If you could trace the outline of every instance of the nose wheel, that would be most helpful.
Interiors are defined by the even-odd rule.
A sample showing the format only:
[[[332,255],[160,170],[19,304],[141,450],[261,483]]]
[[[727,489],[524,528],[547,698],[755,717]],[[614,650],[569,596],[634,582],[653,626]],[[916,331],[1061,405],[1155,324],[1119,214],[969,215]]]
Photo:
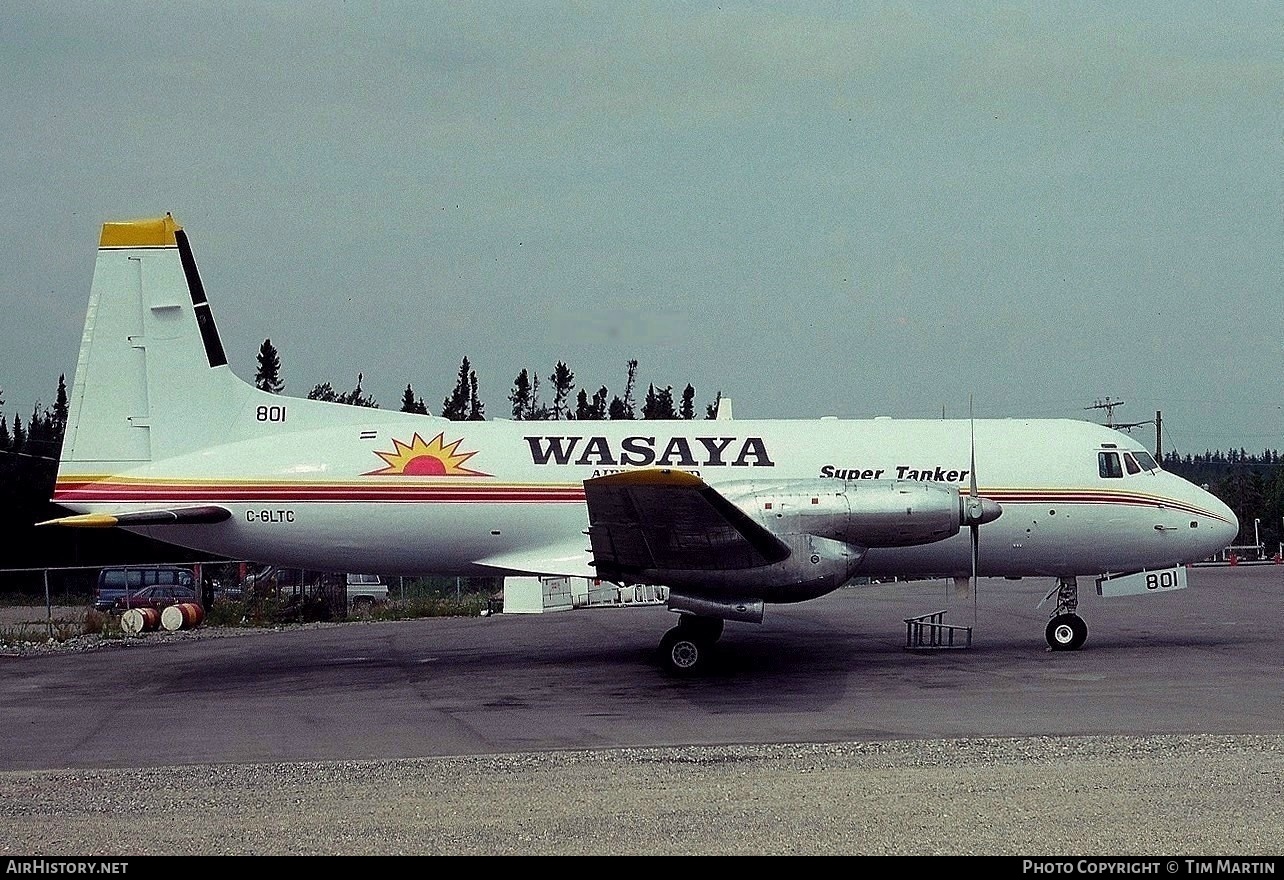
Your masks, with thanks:
[[[1087,637],[1087,625],[1076,612],[1078,601],[1077,581],[1075,577],[1060,577],[1055,590],[1057,601],[1053,617],[1049,622],[1045,631],[1045,638],[1052,651],[1077,651],[1084,643]]]
[[[1087,627],[1082,618],[1075,614],[1059,614],[1049,621],[1045,633],[1046,640],[1051,649],[1055,651],[1069,651],[1078,650],[1083,644],[1087,636]]]

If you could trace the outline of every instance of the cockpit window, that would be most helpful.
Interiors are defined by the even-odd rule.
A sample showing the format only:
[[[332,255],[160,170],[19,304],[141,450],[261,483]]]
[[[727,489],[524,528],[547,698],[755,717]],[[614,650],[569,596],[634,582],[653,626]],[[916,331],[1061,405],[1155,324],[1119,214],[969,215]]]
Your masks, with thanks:
[[[1129,474],[1136,474],[1140,472],[1141,468],[1130,453],[1124,453],[1123,456],[1125,466]]]
[[[1144,470],[1149,471],[1154,471],[1160,469],[1154,458],[1145,452],[1138,451],[1134,453],[1137,461]]]
[[[1099,452],[1098,456],[1099,464],[1099,473],[1102,478],[1122,478],[1123,472],[1119,455],[1117,452]]]

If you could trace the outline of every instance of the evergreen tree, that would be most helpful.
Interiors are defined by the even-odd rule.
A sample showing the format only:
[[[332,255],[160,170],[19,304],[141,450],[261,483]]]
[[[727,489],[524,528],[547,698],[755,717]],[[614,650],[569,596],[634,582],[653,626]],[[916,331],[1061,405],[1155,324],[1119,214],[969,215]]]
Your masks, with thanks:
[[[276,394],[281,393],[284,389],[284,383],[280,377],[280,361],[278,353],[268,337],[263,341],[257,356],[258,365],[254,382],[255,386],[261,390]]]
[[[669,420],[678,418],[674,408],[671,385],[657,391],[653,385],[649,385],[643,409],[643,418],[650,420]]]
[[[722,395],[721,390],[719,390],[716,395],[714,401],[706,406],[706,417],[704,418],[711,420],[716,418],[718,409]]]
[[[349,405],[373,408],[378,408],[377,402],[370,396],[364,394],[362,386],[363,380],[363,374],[359,373],[357,383],[352,391],[340,395],[336,398],[337,402]]]
[[[54,439],[58,447],[61,447],[62,440],[64,435],[69,412],[69,406],[65,382],[65,374],[60,374],[55,403],[52,414],[53,418],[52,430]]]
[[[532,378],[530,403],[526,417],[527,420],[548,420],[550,417],[550,411],[548,407],[539,401],[539,392],[540,384],[538,374],[534,374]]]
[[[470,389],[470,395],[468,417],[468,421],[480,421],[484,420],[484,406],[480,400],[478,392],[478,382],[476,373],[470,371],[469,381]]]
[[[622,420],[632,418],[626,406],[619,396],[617,395],[613,397],[608,409],[608,417],[612,420]]]
[[[33,408],[27,427],[26,447],[29,454],[38,455],[48,455],[49,439],[48,421],[42,414],[38,400]]]
[[[680,413],[680,417],[685,420],[689,420],[694,419],[694,414],[695,410],[694,403],[695,390],[690,383],[685,388],[683,393]]]
[[[516,420],[526,420],[531,409],[532,389],[527,369],[522,369],[515,378],[512,391],[508,398],[512,405],[512,417]]]
[[[338,396],[329,382],[315,385],[307,395],[308,399],[325,401],[330,402],[337,402]]]
[[[2,412],[0,415],[0,451],[8,451],[12,445],[12,440],[6,420]]]
[[[622,402],[623,414],[622,418],[629,419],[635,419],[635,404],[633,395],[635,386],[636,373],[638,362],[635,358],[627,362],[627,376],[625,390]]]
[[[20,416],[15,415],[12,435],[11,450],[14,452],[22,452],[26,449],[27,433],[21,422]]]
[[[594,395],[590,402],[586,391],[581,389],[578,396],[575,418],[581,420],[604,420],[607,416],[607,406],[606,402],[607,390],[604,385]]]
[[[657,418],[670,420],[678,418],[678,415],[674,405],[672,390],[672,386],[667,386],[657,392]]]
[[[514,381],[513,388],[508,398],[512,405],[512,415],[515,420],[544,420],[549,418],[549,410],[539,401],[539,376],[522,369]]]
[[[470,419],[474,410],[473,395],[476,388],[475,373],[471,370],[468,358],[464,356],[462,360],[458,375],[457,382],[451,396],[443,400],[442,416],[454,421],[461,421]]]
[[[560,420],[566,417],[567,411],[567,400],[574,385],[574,374],[564,362],[558,361],[554,371],[549,377],[554,387],[553,419]]]
[[[412,386],[408,383],[403,393],[403,397],[400,410],[402,412],[421,414],[428,414],[427,409],[421,397],[416,397],[413,390]]]

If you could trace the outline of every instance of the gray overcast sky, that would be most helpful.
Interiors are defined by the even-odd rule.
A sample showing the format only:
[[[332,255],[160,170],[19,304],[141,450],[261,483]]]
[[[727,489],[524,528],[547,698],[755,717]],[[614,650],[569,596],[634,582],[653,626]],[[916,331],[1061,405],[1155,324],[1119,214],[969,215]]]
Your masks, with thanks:
[[[488,416],[508,416],[512,378],[525,366],[547,380],[558,359],[574,369],[578,387],[622,393],[627,359],[639,359],[639,387],[694,384],[701,411],[719,389],[734,399],[737,417],[966,416],[972,394],[977,416],[1104,416],[1083,409],[1104,396],[1126,400],[1115,421],[1143,421],[1163,410],[1166,448],[1284,448],[1284,272],[1284,6],[1276,2],[1083,4],[781,3],[114,3],[11,3],[0,28],[0,384],[9,421],[53,400],[58,373],[73,375],[100,223],[170,213],[188,230],[234,370],[252,380],[259,343],[269,336],[280,351],[288,393],[301,396],[321,380],[349,390],[359,374],[383,407],[396,409],[407,381],[437,413],[465,355],[473,362]]]

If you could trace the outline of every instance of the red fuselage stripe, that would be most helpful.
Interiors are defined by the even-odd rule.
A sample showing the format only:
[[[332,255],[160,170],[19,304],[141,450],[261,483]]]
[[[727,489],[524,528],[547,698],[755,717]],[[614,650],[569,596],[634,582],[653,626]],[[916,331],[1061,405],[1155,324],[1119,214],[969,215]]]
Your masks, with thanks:
[[[584,492],[581,486],[496,486],[464,485],[440,486],[392,485],[325,485],[281,484],[203,485],[191,483],[120,483],[108,481],[67,481],[60,484],[53,500],[59,503],[94,503],[98,504],[180,502],[228,503],[241,502],[334,502],[525,503],[584,503]],[[990,490],[980,494],[1001,504],[1082,504],[1166,508],[1226,521],[1214,513],[1175,499],[1113,491],[1073,490]]]

